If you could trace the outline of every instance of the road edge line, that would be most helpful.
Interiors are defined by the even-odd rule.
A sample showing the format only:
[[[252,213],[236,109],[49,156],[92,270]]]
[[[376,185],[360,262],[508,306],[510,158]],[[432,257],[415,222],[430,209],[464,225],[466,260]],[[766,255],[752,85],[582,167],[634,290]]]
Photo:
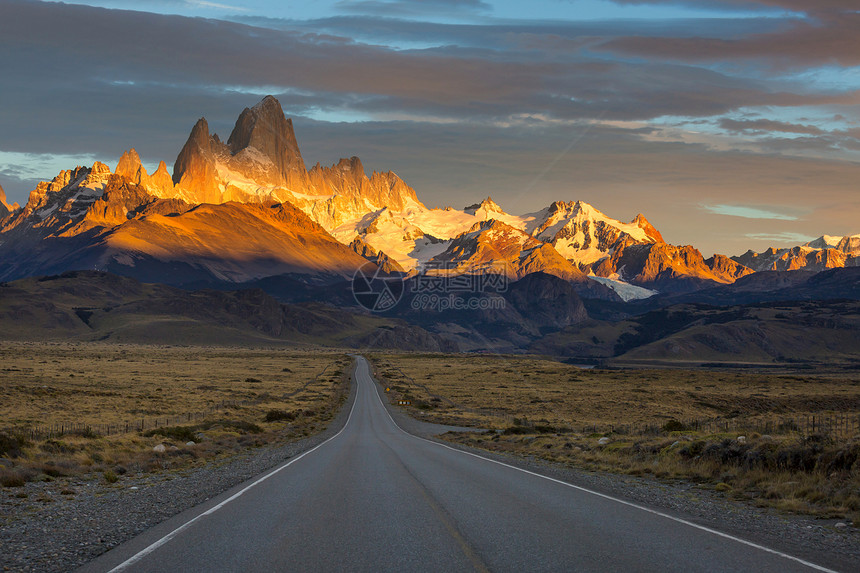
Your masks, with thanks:
[[[797,557],[715,529],[702,525],[632,502],[567,482],[548,476],[463,450],[410,433],[397,424],[383,401],[377,387],[375,393],[387,415],[397,429],[409,436],[424,441],[428,443],[528,474],[554,482],[574,489],[659,516],[736,542],[798,563],[815,570],[827,573],[839,573],[838,571],[824,567]],[[368,369],[371,379],[378,384],[371,371]]]
[[[285,469],[291,465],[339,436],[347,427],[352,417],[358,398],[358,383],[356,379],[356,394],[347,419],[342,428],[334,435],[312,448],[289,460],[285,463],[269,471],[228,498],[202,513],[189,520],[113,568],[107,571],[113,573],[121,571],[139,561],[143,558],[168,542],[201,518],[212,514],[232,501],[240,497],[249,490]]]

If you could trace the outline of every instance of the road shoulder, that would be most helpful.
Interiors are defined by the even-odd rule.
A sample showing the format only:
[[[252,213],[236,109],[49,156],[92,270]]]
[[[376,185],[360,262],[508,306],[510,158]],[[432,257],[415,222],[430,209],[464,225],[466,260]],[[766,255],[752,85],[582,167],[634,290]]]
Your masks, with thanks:
[[[840,530],[809,517],[783,514],[769,508],[760,508],[723,497],[712,491],[699,488],[694,483],[677,480],[662,481],[658,479],[586,470],[564,464],[555,463],[535,458],[501,454],[441,439],[441,435],[449,431],[477,431],[473,428],[462,428],[434,424],[414,418],[401,408],[391,405],[380,383],[374,379],[374,385],[386,409],[400,428],[413,435],[456,449],[565,482],[599,493],[631,502],[780,551],[829,567],[845,571],[854,570],[860,562],[860,531],[851,527]]]
[[[345,425],[356,396],[357,386],[354,379],[355,360],[353,362],[349,396],[323,432],[291,443],[270,445],[244,452],[225,460],[214,461],[200,468],[140,476],[123,480],[121,488],[100,483],[82,482],[79,495],[71,499],[57,496],[57,500],[38,511],[18,516],[15,520],[0,528],[0,571],[68,571],[84,565],[113,548],[173,517],[213,498],[315,447],[336,434]]]

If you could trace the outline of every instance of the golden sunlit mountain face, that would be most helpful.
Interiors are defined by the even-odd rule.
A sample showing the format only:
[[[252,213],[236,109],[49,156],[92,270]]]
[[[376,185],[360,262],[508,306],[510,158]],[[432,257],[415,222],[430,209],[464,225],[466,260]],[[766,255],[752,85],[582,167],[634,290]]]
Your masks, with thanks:
[[[271,170],[260,168],[256,180],[300,186],[306,166],[331,165],[344,156],[360,155],[370,172],[391,169],[416,189],[427,205],[463,207],[491,194],[509,212],[530,214],[557,200],[582,200],[625,222],[643,212],[670,244],[693,245],[705,256],[794,247],[824,235],[857,235],[858,130],[857,11],[851,2],[798,2],[793,0],[632,2],[616,0],[509,2],[322,1],[298,7],[260,1],[239,8],[217,3],[150,2],[129,7],[119,0],[66,3],[8,2],[0,31],[11,48],[0,55],[6,75],[0,106],[17,111],[0,117],[0,130],[6,136],[0,153],[0,181],[11,203],[23,204],[36,183],[74,165],[113,164],[122,151],[134,146],[166,193],[165,169],[180,153],[190,127],[204,115],[207,127],[231,153],[248,144],[268,154],[253,121],[234,123],[238,112],[272,93],[281,103],[297,138],[284,138],[285,149],[302,140],[302,153],[273,159]],[[214,191],[210,176],[206,201],[243,200],[247,187]],[[286,121],[275,114],[268,123],[277,134]],[[186,171],[182,161],[170,176],[178,184]]]
[[[245,0],[0,0],[0,413],[0,570],[251,570],[359,568],[400,570],[407,561],[429,569],[670,570],[856,570],[860,559],[860,266],[860,0]],[[573,485],[585,480],[671,509],[672,516]],[[478,448],[523,461],[508,472],[483,466]],[[410,440],[410,431],[461,444],[443,451],[431,440]],[[425,500],[408,499],[416,481],[431,486]]]
[[[610,217],[584,201],[555,201],[539,211],[514,216],[490,198],[461,210],[428,208],[411,188],[391,171],[366,174],[362,161],[354,156],[327,167],[316,165],[307,171],[292,126],[275,97],[268,96],[240,113],[227,143],[209,131],[205,117],[196,122],[176,161],[172,180],[168,179],[164,160],[150,176],[133,148],[123,154],[114,170],[101,163],[62,172],[50,182],[40,183],[23,208],[8,207],[0,232],[6,239],[7,257],[0,269],[3,278],[12,279],[39,273],[91,268],[179,284],[213,281],[237,284],[279,275],[298,275],[322,282],[348,278],[367,261],[390,272],[445,275],[500,274],[517,281],[532,273],[548,273],[572,283],[585,295],[612,300],[620,296],[650,296],[655,292],[684,292],[733,282],[757,270],[823,269],[856,265],[860,251],[854,238],[825,236],[801,247],[731,258],[719,254],[706,259],[695,246],[666,244],[661,233],[640,212],[629,224]]]
[[[263,277],[293,272],[326,273],[348,277],[365,261],[350,249],[335,240],[299,210],[289,205],[253,205],[227,203],[219,205],[204,205],[175,216],[154,215],[130,222],[107,235],[104,241],[110,251],[147,255],[162,261],[199,261],[215,275],[233,282],[243,282]]]

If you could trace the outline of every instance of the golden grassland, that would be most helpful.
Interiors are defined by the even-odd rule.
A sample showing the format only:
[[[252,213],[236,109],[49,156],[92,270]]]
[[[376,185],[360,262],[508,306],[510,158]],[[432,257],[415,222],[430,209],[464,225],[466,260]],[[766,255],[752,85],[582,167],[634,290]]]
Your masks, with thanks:
[[[110,483],[124,474],[186,467],[207,459],[233,453],[246,447],[298,439],[322,429],[347,395],[351,358],[337,351],[128,345],[88,343],[5,343],[0,344],[0,486],[19,486],[30,480],[47,480],[100,471]],[[164,444],[164,453],[152,450]]]
[[[494,451],[530,456],[581,467],[673,479],[688,479],[729,496],[789,511],[852,520],[860,526],[860,375],[809,375],[697,370],[586,370],[537,357],[429,355],[388,353],[371,356],[376,372],[394,400],[406,399],[411,415],[430,421],[481,428],[486,432],[448,433],[446,439]],[[814,416],[839,423],[826,432],[803,424]],[[697,431],[693,421],[702,421]],[[794,425],[779,424],[789,419]]]

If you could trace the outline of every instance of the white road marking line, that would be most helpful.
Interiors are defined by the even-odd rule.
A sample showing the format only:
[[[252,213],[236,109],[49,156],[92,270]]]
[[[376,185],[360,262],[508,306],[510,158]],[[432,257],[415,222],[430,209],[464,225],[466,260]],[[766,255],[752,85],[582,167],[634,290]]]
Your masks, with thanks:
[[[784,558],[801,564],[815,570],[830,573],[838,573],[837,571],[824,567],[780,551],[701,525],[631,502],[579,486],[557,479],[476,454],[462,450],[412,434],[406,431],[397,424],[384,404],[374,385],[374,391],[384,410],[395,427],[408,436],[463,454],[506,467],[541,478],[593,495],[634,508],[698,529]]]
[[[259,478],[228,498],[202,513],[191,519],[120,564],[111,569],[108,573],[118,572],[135,563],[165,544],[198,520],[217,511],[232,501],[238,498],[252,488],[268,479],[339,436],[348,426],[353,414],[358,398],[358,390],[356,390],[356,396],[350,411],[347,421],[338,433],[311,449],[301,454]]]

